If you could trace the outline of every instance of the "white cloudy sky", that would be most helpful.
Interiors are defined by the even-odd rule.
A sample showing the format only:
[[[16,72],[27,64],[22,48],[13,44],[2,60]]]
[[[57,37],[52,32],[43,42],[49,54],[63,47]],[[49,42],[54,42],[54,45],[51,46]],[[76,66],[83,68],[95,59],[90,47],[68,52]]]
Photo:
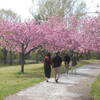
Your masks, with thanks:
[[[31,13],[30,15],[29,10],[32,6],[32,0],[0,0],[0,9],[4,8],[5,9],[10,9],[15,12],[19,14],[23,19],[30,18],[32,18]],[[100,0],[84,0],[86,1],[88,6],[91,10],[92,11],[96,10],[95,9],[95,7],[97,4],[100,5]],[[35,0],[35,2],[37,1],[39,0]],[[92,2],[94,3],[91,3]]]
[[[98,10],[97,6],[98,6],[100,11],[100,0],[83,0],[86,2],[87,6],[90,10],[91,11],[93,11]]]
[[[23,18],[25,19],[26,18],[31,18],[32,17],[30,13],[29,14],[29,10],[32,6],[32,0],[0,0],[0,9],[4,8],[5,9],[10,9],[15,12]]]

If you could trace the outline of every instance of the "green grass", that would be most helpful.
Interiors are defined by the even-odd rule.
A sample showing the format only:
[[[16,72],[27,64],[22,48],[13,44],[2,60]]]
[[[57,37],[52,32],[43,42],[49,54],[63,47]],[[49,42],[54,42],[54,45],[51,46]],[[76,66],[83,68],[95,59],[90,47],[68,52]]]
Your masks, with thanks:
[[[26,88],[34,85],[44,80],[45,80],[43,72],[43,64],[28,64],[30,65],[25,65],[25,72],[24,74],[20,73],[20,65],[7,66],[3,67],[4,66],[0,65],[0,100],[3,100],[3,98],[9,95],[17,92],[18,91],[24,89],[22,88]],[[81,62],[77,65],[80,66],[96,61],[94,60],[82,60],[84,61],[79,61]],[[64,72],[63,69],[62,72]]]
[[[12,94],[24,88],[26,88],[40,82],[44,80],[43,69],[42,64],[29,64],[31,65],[26,65],[25,68],[25,73],[23,74],[19,72],[20,68],[20,66],[13,66],[1,67],[0,70],[0,100],[3,100],[4,97],[10,95],[8,94]]]
[[[91,63],[96,62],[100,62],[100,60],[91,59],[89,60],[81,60],[77,66],[77,67],[85,65]]]
[[[100,74],[92,85],[91,95],[92,95],[93,100],[100,100]]]

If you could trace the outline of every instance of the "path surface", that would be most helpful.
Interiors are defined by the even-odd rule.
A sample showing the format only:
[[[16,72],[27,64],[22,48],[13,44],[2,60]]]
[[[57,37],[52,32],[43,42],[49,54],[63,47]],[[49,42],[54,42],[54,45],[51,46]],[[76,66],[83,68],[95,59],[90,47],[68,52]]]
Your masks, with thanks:
[[[25,89],[13,95],[6,97],[5,100],[91,100],[90,98],[90,94],[89,94],[91,87],[92,82],[94,81],[96,77],[100,72],[100,63],[94,63],[92,64],[86,65],[82,67],[77,69],[77,74],[71,74],[71,72],[68,76],[66,73],[61,75],[60,80],[59,78],[59,83],[55,83],[54,79],[52,78],[51,78],[49,83],[45,82],[45,81],[32,87]]]

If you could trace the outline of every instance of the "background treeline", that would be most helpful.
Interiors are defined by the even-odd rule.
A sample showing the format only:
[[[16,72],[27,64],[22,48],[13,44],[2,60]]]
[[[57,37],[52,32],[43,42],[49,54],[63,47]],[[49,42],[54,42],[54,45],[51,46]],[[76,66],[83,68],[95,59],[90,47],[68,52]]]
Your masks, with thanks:
[[[19,58],[21,57],[19,52],[19,54],[15,52],[9,51],[8,51],[4,48],[5,49],[0,49],[0,64],[11,64],[9,65],[16,64],[20,64],[20,60],[22,60]],[[25,59],[25,63],[28,64],[38,63],[43,62],[43,59],[47,51],[43,50],[44,51],[33,52],[26,57]],[[80,54],[78,55],[78,59],[82,60],[83,59],[100,59],[100,53],[94,52],[87,52],[89,53]],[[72,52],[66,51],[61,53],[62,59],[66,53],[70,55],[71,57]],[[54,55],[53,52],[52,55]]]

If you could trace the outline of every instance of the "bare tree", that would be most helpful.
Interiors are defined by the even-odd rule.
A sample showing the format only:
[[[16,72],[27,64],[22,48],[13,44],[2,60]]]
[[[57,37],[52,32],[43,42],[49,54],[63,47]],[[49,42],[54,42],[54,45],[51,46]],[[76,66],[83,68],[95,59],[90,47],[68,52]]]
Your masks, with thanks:
[[[0,19],[4,19],[14,21],[20,21],[21,20],[20,16],[19,16],[14,12],[10,10],[1,9],[0,12]]]
[[[86,15],[87,13],[86,3],[84,2],[80,2],[76,4],[75,11],[74,9],[72,15],[74,15],[78,18],[79,18]]]
[[[38,6],[37,13],[33,11],[35,9],[31,9],[31,14],[32,14],[34,18],[43,20],[47,20],[49,18],[47,17],[54,16],[62,16],[62,17],[75,15],[79,16],[83,16],[85,13],[86,4],[85,3],[81,1],[81,2],[78,0],[39,0],[38,2]],[[34,5],[34,0],[33,3]]]

